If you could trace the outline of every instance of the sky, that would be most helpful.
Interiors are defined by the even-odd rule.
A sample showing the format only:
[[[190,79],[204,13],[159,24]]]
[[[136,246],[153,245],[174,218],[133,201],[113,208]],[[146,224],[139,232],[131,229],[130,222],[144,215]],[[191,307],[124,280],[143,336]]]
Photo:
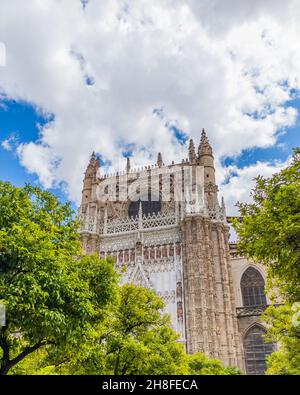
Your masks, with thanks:
[[[193,138],[197,146],[204,127],[213,147],[220,194],[224,196],[228,214],[237,215],[236,201],[249,201],[254,177],[261,175],[268,177],[288,164],[294,147],[300,146],[300,9],[298,0],[154,0],[106,0],[0,0],[0,178],[19,186],[29,181],[57,193],[62,200],[71,199],[75,208],[80,202],[83,174],[92,151],[96,151],[101,157],[102,173],[125,168],[127,155],[131,157],[132,167],[156,163],[157,152],[161,151],[165,163],[179,162],[188,155],[188,139]]]

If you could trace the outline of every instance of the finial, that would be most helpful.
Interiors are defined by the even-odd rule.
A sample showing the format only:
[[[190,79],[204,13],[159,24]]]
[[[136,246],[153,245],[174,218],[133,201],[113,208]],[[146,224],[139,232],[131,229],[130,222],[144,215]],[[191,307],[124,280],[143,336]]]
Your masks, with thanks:
[[[223,195],[221,198],[221,207],[224,208],[225,208],[225,203]]]
[[[194,144],[193,139],[190,139],[189,144],[189,161],[192,163],[194,163],[196,160],[195,148]]]
[[[164,166],[163,165],[162,155],[160,151],[158,154],[157,161],[157,165],[160,167]]]
[[[100,169],[100,164],[99,160],[96,155],[94,151],[93,151],[91,155],[90,159],[85,172],[85,176],[88,177],[95,176],[99,178],[100,174],[100,172],[99,167]]]
[[[212,148],[207,137],[204,127],[202,130],[200,143],[198,149],[198,158],[203,155],[212,155]]]
[[[91,165],[98,168],[100,167],[100,161],[95,152],[93,151],[91,156],[90,159],[89,165]]]
[[[126,169],[127,173],[129,172],[131,168],[130,159],[131,158],[127,157]]]
[[[223,219],[226,223],[226,208],[224,198],[222,195],[221,202],[221,208],[223,216]]]
[[[142,202],[140,199],[139,204],[138,216],[140,221],[142,221],[143,212],[142,207]]]

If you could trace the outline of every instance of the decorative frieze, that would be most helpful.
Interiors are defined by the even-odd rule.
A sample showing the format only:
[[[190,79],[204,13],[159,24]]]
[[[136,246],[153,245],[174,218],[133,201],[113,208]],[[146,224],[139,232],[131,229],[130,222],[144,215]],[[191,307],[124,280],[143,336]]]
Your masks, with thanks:
[[[240,307],[236,308],[236,313],[238,318],[248,316],[260,316],[265,310],[268,306],[269,305],[262,305],[260,306],[250,306]]]
[[[148,260],[144,260],[143,262],[143,266],[147,272],[151,273],[155,273],[170,272],[176,270],[177,266],[175,261],[171,258],[160,258],[162,259]]]
[[[173,289],[172,291],[168,291],[162,292],[158,291],[157,294],[163,299],[166,304],[174,304],[175,302],[175,292]]]

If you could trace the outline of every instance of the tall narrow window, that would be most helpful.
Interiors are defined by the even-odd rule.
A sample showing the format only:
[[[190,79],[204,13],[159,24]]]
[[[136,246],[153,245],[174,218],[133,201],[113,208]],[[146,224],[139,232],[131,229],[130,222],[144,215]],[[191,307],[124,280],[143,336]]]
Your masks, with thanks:
[[[253,325],[248,331],[244,339],[244,350],[245,354],[246,370],[247,374],[252,375],[261,375],[265,373],[266,367],[266,356],[274,351],[274,345],[270,343],[265,343],[263,337],[265,330],[259,325]]]
[[[243,306],[259,306],[266,305],[266,298],[264,290],[265,288],[265,284],[264,280],[259,271],[253,268],[254,267],[249,267],[244,273],[241,280],[241,289],[243,302]]]

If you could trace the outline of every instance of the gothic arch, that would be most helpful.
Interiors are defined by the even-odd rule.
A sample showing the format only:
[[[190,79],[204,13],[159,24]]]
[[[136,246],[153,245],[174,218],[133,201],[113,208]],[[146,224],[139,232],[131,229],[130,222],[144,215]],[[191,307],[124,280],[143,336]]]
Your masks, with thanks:
[[[267,304],[265,292],[265,281],[262,275],[258,269],[252,266],[248,266],[241,277],[240,285],[242,298],[242,302],[244,307],[251,306],[262,306]]]
[[[245,359],[246,370],[247,374],[252,375],[263,375],[267,367],[266,364],[266,356],[273,352],[275,348],[273,343],[265,343],[263,336],[266,332],[265,328],[261,324],[255,323],[249,327],[244,335],[243,340]]]
[[[253,269],[257,270],[264,280],[265,282],[265,273],[263,269],[259,266],[253,263],[251,263],[247,262],[247,263],[243,269],[242,272],[242,277],[243,275],[249,268],[253,268]]]

